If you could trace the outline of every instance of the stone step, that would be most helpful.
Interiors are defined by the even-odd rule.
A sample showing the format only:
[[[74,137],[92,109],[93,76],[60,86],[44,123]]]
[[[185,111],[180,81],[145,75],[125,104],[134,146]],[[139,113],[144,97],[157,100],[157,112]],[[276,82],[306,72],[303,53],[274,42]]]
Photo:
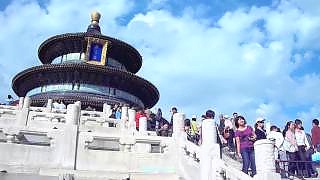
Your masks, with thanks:
[[[58,180],[58,177],[50,176],[41,176],[34,174],[17,173],[0,173],[0,179],[3,180]]]
[[[165,173],[167,174],[163,173],[159,173],[161,174],[134,174],[130,175],[130,180],[182,180],[182,178],[177,175],[172,173],[173,174]]]
[[[132,174],[127,177],[121,176],[113,176],[115,175],[109,176],[101,176],[101,174],[97,174],[95,175],[91,174],[90,177],[77,174],[72,175],[68,175],[52,176],[48,176],[35,174],[19,173],[0,173],[0,179],[3,180],[55,180],[151,180],[149,179],[156,180],[182,180],[182,178],[180,178],[175,174]]]

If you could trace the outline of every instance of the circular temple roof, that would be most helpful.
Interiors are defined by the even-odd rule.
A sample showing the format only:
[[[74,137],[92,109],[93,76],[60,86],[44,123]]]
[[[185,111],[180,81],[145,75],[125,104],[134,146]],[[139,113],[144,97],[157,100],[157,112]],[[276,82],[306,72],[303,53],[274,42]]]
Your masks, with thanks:
[[[25,96],[27,92],[37,87],[40,87],[44,85],[54,84],[69,83],[76,82],[96,85],[107,86],[119,89],[127,92],[139,98],[144,104],[145,108],[150,108],[154,106],[159,99],[159,93],[156,87],[148,81],[129,72],[122,71],[117,69],[108,67],[84,63],[71,63],[69,64],[47,64],[30,68],[23,71],[18,74],[13,78],[12,83],[12,87],[14,91],[17,95],[21,97]]]
[[[120,40],[107,36],[99,34],[81,32],[79,33],[68,33],[55,36],[48,39],[41,44],[38,51],[38,55],[40,60],[43,64],[50,64],[56,58],[63,55],[71,53],[78,53],[86,51],[87,41],[84,39],[87,37],[92,37],[102,39],[108,41],[108,48],[107,57],[110,57],[118,61],[126,67],[126,69],[132,73],[138,72],[142,65],[142,57],[136,49],[130,45]]]

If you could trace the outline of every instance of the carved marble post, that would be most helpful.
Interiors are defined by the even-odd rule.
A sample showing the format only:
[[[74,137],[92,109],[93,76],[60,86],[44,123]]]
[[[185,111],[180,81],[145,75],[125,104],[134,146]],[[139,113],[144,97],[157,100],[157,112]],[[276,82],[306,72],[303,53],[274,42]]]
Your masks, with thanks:
[[[27,123],[28,117],[31,101],[30,97],[26,97],[24,98],[20,98],[19,101],[19,107],[20,105],[20,101],[24,100],[23,101],[22,109],[18,110],[17,117],[16,125],[19,126],[25,126]]]
[[[213,119],[206,119],[202,121],[202,143],[200,147],[200,172],[201,180],[208,180],[215,179],[216,170],[216,166],[213,162],[220,157],[220,149],[218,144],[217,143],[216,127]]]
[[[108,118],[111,114],[111,105],[109,105],[106,103],[104,103],[103,106],[103,112],[106,116]]]
[[[128,129],[132,132],[134,132],[136,129],[136,123],[135,121],[136,111],[132,109],[129,109],[128,112],[128,119],[129,117],[128,122]]]
[[[147,132],[147,118],[145,117],[140,117],[139,120],[139,132],[142,134],[146,134]]]
[[[29,108],[31,104],[31,98],[29,97],[25,97],[24,99],[23,108]]]
[[[175,153],[174,155],[176,158],[175,162],[178,170],[182,169],[184,167],[185,163],[185,158],[182,156],[186,156],[184,154],[184,148],[186,144],[186,139],[184,135],[184,124],[185,114],[181,113],[175,113],[173,116],[173,132],[172,137],[174,141],[174,146],[175,148],[174,153]]]
[[[19,102],[18,109],[22,109],[23,107],[24,97],[20,97],[19,100]]]
[[[217,136],[216,127],[213,119],[206,119],[202,121],[201,130],[202,128],[202,145],[209,145],[216,144],[217,142]]]
[[[48,99],[46,107],[46,112],[51,112],[53,104],[53,100],[52,99]]]
[[[181,113],[175,113],[173,116],[173,134],[172,136],[177,139],[184,133],[184,126],[185,114]]]
[[[123,106],[121,110],[121,119],[127,119],[128,117],[128,107],[127,106]]]
[[[275,163],[274,154],[274,142],[271,141],[267,139],[262,139],[264,140],[259,140],[254,143],[255,154],[255,158],[257,174],[254,177],[254,179],[259,180],[271,180],[269,179],[276,180],[280,180],[281,178],[280,174],[276,173]]]
[[[66,120],[66,124],[73,125],[77,125],[80,117],[80,107],[78,105],[74,104],[70,104],[68,105],[67,106],[67,111]]]
[[[147,117],[140,117],[139,120],[139,134],[143,135],[147,135]],[[143,144],[137,144],[136,143],[135,148],[137,152],[143,152],[148,153],[146,152],[151,152],[151,144],[145,144],[141,143]]]
[[[127,106],[123,106],[121,110],[121,121],[120,125],[121,129],[124,129],[122,130],[126,129],[127,124],[128,120],[128,108]]]

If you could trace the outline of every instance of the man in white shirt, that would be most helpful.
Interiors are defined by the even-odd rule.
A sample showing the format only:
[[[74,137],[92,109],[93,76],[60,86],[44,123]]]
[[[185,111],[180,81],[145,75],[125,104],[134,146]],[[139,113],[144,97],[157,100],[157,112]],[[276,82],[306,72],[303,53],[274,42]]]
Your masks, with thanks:
[[[66,109],[66,105],[64,104],[62,100],[60,100],[59,109]]]
[[[52,105],[53,105],[54,110],[55,109],[59,109],[59,103],[55,100]]]
[[[63,109],[66,109],[66,105],[64,104],[62,100],[57,100],[59,101],[55,101],[53,104],[53,108],[56,109],[61,109],[59,110]]]
[[[278,154],[279,150],[282,150],[282,146],[284,139],[284,138],[281,132],[278,132],[278,130],[277,126],[274,125],[270,127],[270,132],[267,136],[267,140],[268,139],[272,141],[275,141],[275,159],[278,159]]]
[[[281,170],[283,171],[280,171],[281,177],[285,178],[285,172],[284,170],[286,167],[285,163],[281,162],[278,161],[285,161],[287,160],[285,150],[284,152],[283,146],[284,138],[282,134],[279,130],[277,126],[273,125],[270,128],[270,132],[267,136],[267,140],[268,139],[275,142],[275,147],[274,154],[276,162],[276,168],[278,171]]]

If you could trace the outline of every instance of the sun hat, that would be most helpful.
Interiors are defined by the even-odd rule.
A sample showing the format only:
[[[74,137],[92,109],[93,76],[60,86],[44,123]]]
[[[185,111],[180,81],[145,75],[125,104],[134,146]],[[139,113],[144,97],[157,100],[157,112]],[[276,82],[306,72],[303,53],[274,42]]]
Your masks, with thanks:
[[[265,120],[265,118],[259,117],[256,119],[256,123],[260,122],[264,122]]]

